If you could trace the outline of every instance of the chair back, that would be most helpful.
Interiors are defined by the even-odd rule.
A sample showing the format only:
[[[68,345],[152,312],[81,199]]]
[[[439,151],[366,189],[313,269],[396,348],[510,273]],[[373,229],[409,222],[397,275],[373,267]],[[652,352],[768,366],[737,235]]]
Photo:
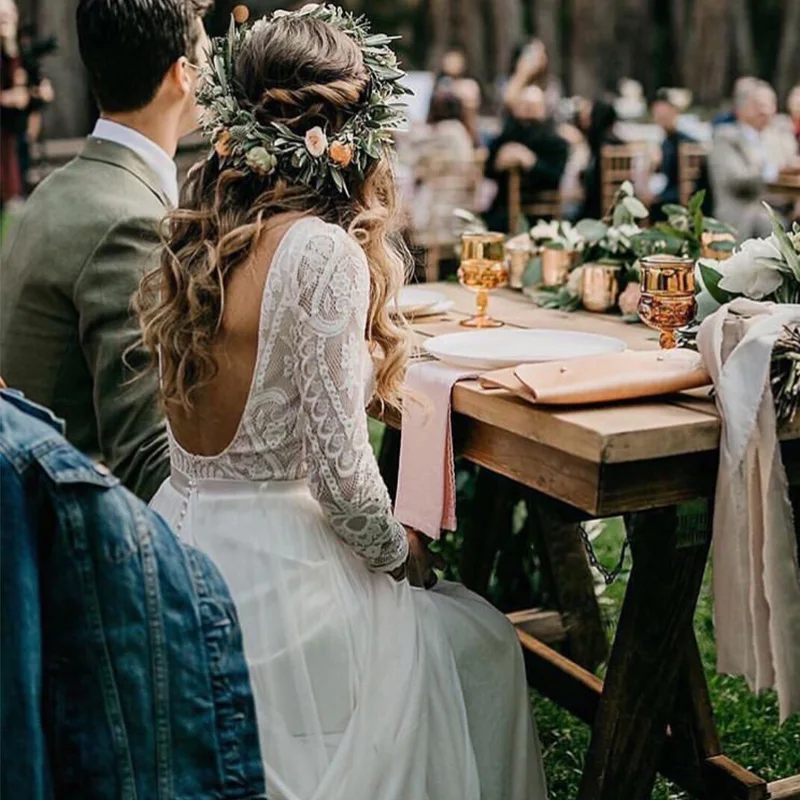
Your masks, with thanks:
[[[633,142],[616,145],[607,144],[602,147],[601,155],[602,206],[604,215],[610,210],[616,194],[622,184],[626,181],[632,181],[635,186],[640,185],[645,177],[644,173],[649,171],[648,151],[649,147],[648,142]]]
[[[562,202],[561,193],[557,190],[524,191],[521,172],[518,167],[509,171],[508,192],[509,224],[509,232],[515,235],[523,215],[531,223],[540,218],[553,219],[561,219],[562,213]]]
[[[679,164],[678,169],[679,191],[679,201],[681,205],[687,206],[691,197],[695,192],[703,171],[704,164],[708,153],[707,147],[703,144],[692,142],[683,142],[679,144],[678,153]]]

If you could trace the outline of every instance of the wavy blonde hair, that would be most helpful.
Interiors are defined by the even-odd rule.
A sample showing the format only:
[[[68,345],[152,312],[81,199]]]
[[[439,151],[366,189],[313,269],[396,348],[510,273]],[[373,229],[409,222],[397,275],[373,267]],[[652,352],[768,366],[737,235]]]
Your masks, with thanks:
[[[180,207],[167,216],[163,230],[164,248],[160,267],[145,277],[135,300],[145,345],[154,362],[159,361],[163,401],[167,409],[191,410],[193,394],[213,380],[218,370],[212,347],[221,330],[227,281],[232,272],[253,254],[273,216],[291,211],[316,216],[345,228],[359,243],[367,256],[370,274],[370,301],[365,335],[376,363],[376,396],[383,404],[398,406],[403,373],[409,350],[407,326],[389,316],[388,305],[403,283],[408,264],[407,251],[398,234],[399,213],[395,181],[388,154],[375,161],[362,179],[349,178],[349,199],[334,191],[320,193],[282,178],[279,170],[267,177],[226,167],[224,157],[213,151],[206,160],[192,169],[183,188]],[[303,18],[275,22],[250,36],[235,65],[241,103],[253,111],[260,124],[280,121],[301,135],[318,124],[334,134],[371,89],[359,47],[348,36],[319,20]]]

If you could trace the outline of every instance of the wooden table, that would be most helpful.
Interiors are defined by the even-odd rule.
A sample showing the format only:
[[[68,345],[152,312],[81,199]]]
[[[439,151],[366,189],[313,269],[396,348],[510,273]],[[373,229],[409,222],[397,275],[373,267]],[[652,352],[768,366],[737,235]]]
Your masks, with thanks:
[[[719,740],[692,623],[709,549],[709,535],[687,536],[687,530],[710,522],[720,437],[720,418],[705,390],[659,400],[600,407],[556,410],[535,407],[502,391],[483,390],[475,381],[456,384],[453,393],[454,427],[460,455],[485,468],[566,503],[589,517],[627,516],[633,564],[604,682],[527,634],[520,632],[533,685],[593,727],[578,800],[643,800],[649,798],[657,770],[697,797],[758,799],[771,796],[766,782],[725,757]],[[505,290],[491,296],[490,314],[518,327],[582,330],[618,336],[634,349],[657,348],[656,334],[640,325],[628,325],[614,317],[539,309],[523,296]],[[455,311],[445,318],[418,321],[413,327],[420,338],[461,329],[457,321],[472,310],[473,296],[454,283],[435,286],[455,301]],[[800,484],[800,421],[782,434],[783,457],[792,485]],[[775,797],[800,797],[797,778],[771,786]]]
[[[768,184],[767,188],[769,195],[777,195],[795,200],[800,199],[800,180],[784,181],[780,180],[774,183]]]

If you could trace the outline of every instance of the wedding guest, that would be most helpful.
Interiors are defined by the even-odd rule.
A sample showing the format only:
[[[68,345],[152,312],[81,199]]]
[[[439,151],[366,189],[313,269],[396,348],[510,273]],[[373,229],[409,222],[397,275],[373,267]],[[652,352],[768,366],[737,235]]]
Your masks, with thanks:
[[[225,582],[209,557],[179,539],[160,517],[118,485],[120,480],[69,445],[62,435],[62,424],[49,410],[28,401],[17,392],[0,390],[0,554],[0,736],[0,795],[11,800],[165,798],[164,786],[175,786],[181,797],[223,800],[264,799],[265,783],[254,703],[237,612]]]
[[[652,106],[653,121],[660,127],[664,134],[660,149],[660,158],[651,183],[652,188],[654,189],[650,204],[651,211],[650,216],[653,221],[663,220],[665,216],[661,208],[666,204],[678,204],[680,199],[679,152],[681,143],[691,143],[695,140],[678,129],[679,110],[673,102],[669,90],[661,89],[657,93]]]
[[[494,230],[507,231],[509,224],[508,194],[510,171],[517,169],[521,171],[521,192],[523,197],[537,191],[558,189],[569,155],[569,145],[559,134],[553,119],[548,117],[544,93],[540,87],[531,84],[516,96],[511,110],[513,115],[506,122],[500,135],[491,146],[486,167],[486,176],[498,183],[498,193],[486,216],[487,225]]]
[[[176,204],[178,191],[174,156],[179,139],[197,126],[195,90],[205,39],[201,16],[207,4],[202,0],[81,0],[76,13],[80,50],[102,115],[79,157],[41,183],[27,203],[3,254],[0,356],[6,381],[35,401],[52,408],[67,424],[67,436],[80,449],[101,459],[143,498],[150,498],[169,473],[167,432],[157,401],[157,376],[132,380],[143,361],[137,324],[129,303],[159,244],[158,225],[168,208]]]
[[[503,90],[503,102],[506,110],[511,111],[521,92],[528,86],[537,86],[543,91],[548,116],[555,116],[562,96],[562,87],[560,82],[550,69],[549,58],[545,44],[541,39],[535,37],[516,49],[513,57],[510,77]]]
[[[18,10],[13,0],[0,0],[0,214],[4,213],[9,203],[21,199],[23,192],[22,177],[16,145],[19,126],[30,99],[25,72],[22,67],[22,62],[18,42]]]
[[[767,132],[775,113],[774,91],[766,83],[759,82],[755,84],[749,83],[736,96],[736,122],[720,126],[716,129],[709,161],[710,174],[715,200],[715,216],[736,229],[741,240],[755,236],[767,236],[771,228],[770,221],[762,205],[767,185],[778,177],[781,164],[778,155],[771,147]]]
[[[754,76],[741,76],[735,81],[733,92],[733,105],[731,108],[721,111],[712,118],[712,127],[715,128],[721,125],[736,123],[736,114],[735,109],[738,102],[737,98],[744,97],[762,81]]]
[[[444,247],[454,244],[453,213],[456,209],[472,210],[475,202],[478,175],[477,160],[473,137],[468,128],[464,104],[452,90],[452,85],[442,82],[431,103],[427,125],[415,134],[413,146],[413,168],[415,180],[415,189],[411,212],[413,241],[416,245]],[[451,246],[440,262],[440,273],[447,273],[450,259],[454,256]]]
[[[615,131],[617,120],[617,114],[613,105],[603,100],[584,101],[578,110],[577,119],[578,127],[585,135],[589,151],[588,163],[582,174],[582,181],[584,196],[582,205],[577,215],[578,218],[602,218],[608,209],[603,208],[602,189],[602,147],[607,144],[617,144],[621,142]]]
[[[800,84],[797,84],[791,91],[787,100],[787,109],[792,121],[798,146],[800,149]]]

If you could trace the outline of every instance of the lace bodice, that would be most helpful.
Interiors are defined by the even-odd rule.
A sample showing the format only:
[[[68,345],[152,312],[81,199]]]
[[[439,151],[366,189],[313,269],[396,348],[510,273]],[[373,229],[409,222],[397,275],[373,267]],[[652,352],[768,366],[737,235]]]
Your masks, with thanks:
[[[361,248],[343,229],[316,218],[302,218],[286,232],[274,255],[264,287],[255,371],[238,430],[224,451],[212,457],[189,454],[169,433],[172,466],[192,479],[214,478],[256,481],[285,481],[306,478],[336,533],[374,569],[391,570],[406,558],[407,542],[404,527],[392,516],[390,498],[381,477],[369,441],[365,404],[373,366],[364,340],[370,292],[368,264]]]

